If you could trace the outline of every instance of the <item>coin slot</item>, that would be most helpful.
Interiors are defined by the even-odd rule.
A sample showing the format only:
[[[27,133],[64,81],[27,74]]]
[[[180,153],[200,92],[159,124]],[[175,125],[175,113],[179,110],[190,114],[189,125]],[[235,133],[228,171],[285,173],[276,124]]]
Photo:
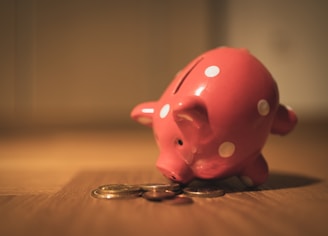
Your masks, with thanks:
[[[176,94],[180,89],[182,85],[188,76],[191,72],[199,63],[203,58],[200,58],[200,59],[196,61],[186,73],[180,81],[173,94]]]

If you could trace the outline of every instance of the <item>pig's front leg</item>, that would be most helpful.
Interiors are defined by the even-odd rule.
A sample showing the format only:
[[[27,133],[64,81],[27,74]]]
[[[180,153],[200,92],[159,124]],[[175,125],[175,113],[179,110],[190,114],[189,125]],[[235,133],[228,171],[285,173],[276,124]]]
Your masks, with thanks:
[[[250,186],[255,186],[259,185],[263,183],[267,180],[268,174],[268,166],[262,154],[260,154],[254,161],[249,163],[246,167],[240,174],[239,177],[240,179],[245,185]]]

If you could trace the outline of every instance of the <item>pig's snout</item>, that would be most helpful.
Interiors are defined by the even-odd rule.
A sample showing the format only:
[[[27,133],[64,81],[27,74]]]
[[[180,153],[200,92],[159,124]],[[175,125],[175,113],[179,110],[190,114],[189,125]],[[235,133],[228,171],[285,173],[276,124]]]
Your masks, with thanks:
[[[193,173],[189,166],[182,160],[177,158],[170,159],[166,157],[160,157],[157,162],[157,167],[165,177],[175,182],[184,183],[184,184],[190,182],[194,177]]]

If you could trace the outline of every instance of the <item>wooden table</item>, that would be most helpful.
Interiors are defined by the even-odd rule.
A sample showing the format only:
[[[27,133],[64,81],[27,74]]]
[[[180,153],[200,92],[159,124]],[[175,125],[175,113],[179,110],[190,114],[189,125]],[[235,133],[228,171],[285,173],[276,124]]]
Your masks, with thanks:
[[[138,183],[161,182],[166,181],[154,167],[158,151],[150,131],[146,129],[136,130],[55,130],[43,132],[1,133],[0,142],[0,235],[80,235],[221,235],[328,235],[328,170],[327,126],[325,123],[305,124],[301,123],[293,133],[285,137],[271,136],[263,152],[272,170],[268,182],[256,190],[247,189],[234,177],[219,183],[227,192],[224,196],[216,198],[194,198],[194,204],[176,206],[163,203],[150,202],[142,198],[123,200],[99,200],[90,196],[90,191],[102,184],[115,183]]]

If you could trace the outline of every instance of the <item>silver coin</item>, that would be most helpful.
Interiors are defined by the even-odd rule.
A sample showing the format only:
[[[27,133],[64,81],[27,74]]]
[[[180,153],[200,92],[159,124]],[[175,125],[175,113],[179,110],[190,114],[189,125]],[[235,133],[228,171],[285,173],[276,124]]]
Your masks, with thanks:
[[[133,198],[140,197],[141,196],[141,192],[133,192],[115,193],[108,193],[104,192],[99,189],[96,189],[91,192],[91,196],[96,198],[103,199],[122,199]]]
[[[189,196],[194,197],[201,197],[210,198],[222,196],[225,194],[225,191],[217,186],[192,186],[188,187],[185,187],[183,190],[184,193]]]
[[[133,193],[141,193],[142,189],[138,186],[134,185],[122,184],[109,184],[107,185],[103,185],[98,187],[99,192],[104,193],[116,194]]]
[[[185,196],[178,195],[173,198],[165,200],[164,203],[171,205],[185,205],[192,204],[194,202],[192,198]]]
[[[181,187],[180,184],[176,183],[149,183],[145,184],[140,184],[139,186],[142,190],[147,191],[173,191],[178,192],[176,191],[181,191]]]
[[[167,199],[172,198],[176,196],[176,193],[173,191],[147,191],[142,194],[142,197],[150,201],[161,201]]]

